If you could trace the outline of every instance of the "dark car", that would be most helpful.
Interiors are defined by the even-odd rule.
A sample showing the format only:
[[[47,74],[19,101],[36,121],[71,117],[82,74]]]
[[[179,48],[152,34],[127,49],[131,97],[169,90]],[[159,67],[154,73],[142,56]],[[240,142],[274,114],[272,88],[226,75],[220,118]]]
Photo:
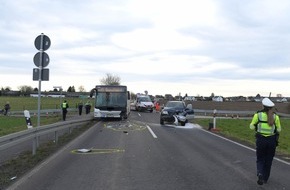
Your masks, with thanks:
[[[173,124],[174,123],[176,124],[180,122],[183,127],[188,121],[186,118],[187,115],[193,115],[194,113],[194,111],[191,104],[188,104],[187,107],[183,101],[168,101],[165,106],[162,110],[160,116],[160,124],[163,125],[165,124],[163,123],[169,123]]]

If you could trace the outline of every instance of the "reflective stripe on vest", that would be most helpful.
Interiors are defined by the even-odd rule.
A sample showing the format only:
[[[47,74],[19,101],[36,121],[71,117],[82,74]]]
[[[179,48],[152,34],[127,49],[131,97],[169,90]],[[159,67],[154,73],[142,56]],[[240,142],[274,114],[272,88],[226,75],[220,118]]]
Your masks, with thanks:
[[[259,112],[258,115],[259,122],[258,123],[257,128],[257,132],[262,134],[269,135],[274,135],[275,133],[275,123],[271,126],[268,124],[267,119],[267,114],[263,112]],[[273,113],[274,122],[275,120],[276,115],[274,114]]]

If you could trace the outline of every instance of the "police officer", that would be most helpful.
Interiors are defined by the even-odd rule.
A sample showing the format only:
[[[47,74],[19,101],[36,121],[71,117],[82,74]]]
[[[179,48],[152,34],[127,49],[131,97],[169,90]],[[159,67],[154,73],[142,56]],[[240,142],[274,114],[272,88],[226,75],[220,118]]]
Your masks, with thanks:
[[[78,103],[79,115],[82,115],[83,104],[82,100]]]
[[[92,107],[90,100],[88,100],[85,105],[86,114],[89,114],[90,113],[91,105]]]
[[[278,137],[281,130],[281,126],[279,116],[275,113],[273,109],[275,105],[269,98],[265,98],[262,100],[263,110],[259,111],[255,113],[250,124],[250,129],[255,130],[256,132],[256,162],[258,181],[256,182],[260,185],[262,185],[268,181],[270,174],[273,158],[275,155],[276,147],[278,144]]]
[[[63,121],[67,120],[66,119],[67,111],[67,109],[69,106],[66,100],[65,99],[61,106],[62,108],[63,117]]]

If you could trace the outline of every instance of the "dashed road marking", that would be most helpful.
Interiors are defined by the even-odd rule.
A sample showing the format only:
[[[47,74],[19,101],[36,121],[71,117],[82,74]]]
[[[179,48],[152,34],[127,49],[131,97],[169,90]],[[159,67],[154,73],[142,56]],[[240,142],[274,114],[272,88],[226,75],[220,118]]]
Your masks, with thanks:
[[[153,138],[157,138],[157,137],[151,128],[147,125],[146,126],[147,128],[153,137]]]

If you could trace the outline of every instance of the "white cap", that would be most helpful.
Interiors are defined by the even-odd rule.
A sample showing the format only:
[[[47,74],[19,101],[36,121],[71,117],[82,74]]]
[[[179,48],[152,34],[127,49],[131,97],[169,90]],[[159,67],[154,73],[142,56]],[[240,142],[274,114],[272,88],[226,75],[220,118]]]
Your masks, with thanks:
[[[262,101],[263,106],[269,107],[273,107],[276,105],[268,98],[264,98]]]

